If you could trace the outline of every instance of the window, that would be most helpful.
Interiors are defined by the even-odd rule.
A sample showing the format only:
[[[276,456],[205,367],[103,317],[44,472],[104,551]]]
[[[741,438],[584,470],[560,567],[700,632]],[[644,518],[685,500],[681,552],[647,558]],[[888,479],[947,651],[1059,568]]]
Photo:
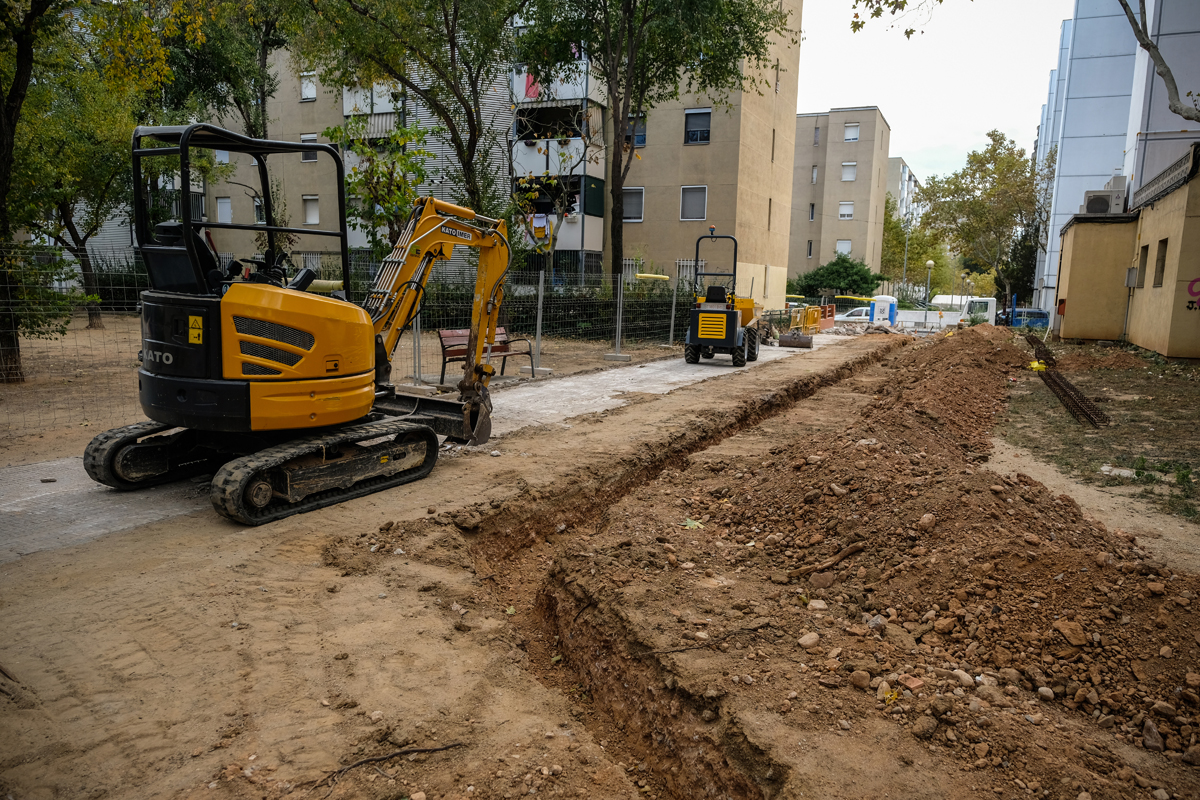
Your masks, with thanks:
[[[646,144],[646,122],[645,115],[640,115],[636,118],[631,114],[627,127],[625,139],[626,144],[632,144],[633,147],[644,147]]]
[[[318,159],[318,154],[316,150],[306,150],[302,152],[302,162],[316,162]],[[313,144],[317,143],[317,134],[301,134],[300,138],[302,144]]]
[[[773,127],[772,131],[771,150],[771,162],[773,163],[775,159],[776,130]]]
[[[808,218],[810,222],[815,220],[815,203],[810,203],[809,207],[809,211]]]
[[[232,223],[231,197],[216,197],[217,211],[217,222],[224,224]]]
[[[844,201],[839,203],[839,220],[848,220],[853,219],[854,209],[854,205],[853,201]]]
[[[857,142],[859,138],[860,125],[856,123],[845,123],[844,140],[846,142]]]
[[[683,186],[681,192],[680,220],[706,220],[707,186]]]
[[[818,181],[818,165],[812,165],[812,175],[811,180],[812,184],[816,184]]]
[[[807,258],[813,258],[813,240],[807,240]]]
[[[255,197],[253,200],[255,224],[265,224],[266,220],[265,215],[265,210],[261,198]]]
[[[837,240],[835,251],[838,253],[850,255],[851,251],[851,240]]]
[[[636,187],[623,187],[623,222],[642,222],[644,213],[644,188]]]
[[[707,144],[710,140],[711,108],[691,109],[685,110],[685,144]]]
[[[314,225],[319,224],[319,198],[315,195],[304,195],[302,199],[303,203],[304,220],[304,224],[309,225]]]
[[[820,130],[819,126],[814,128],[814,133],[813,142],[814,146],[819,146],[820,142]]]
[[[1136,288],[1144,288],[1148,262],[1149,245],[1145,245],[1140,249],[1139,263],[1136,284]]]
[[[229,164],[229,151],[225,150],[214,150],[214,161],[218,164]]]
[[[300,75],[301,102],[316,101],[316,72],[305,72]]]
[[[780,88],[780,62],[777,58],[774,68],[775,76],[775,92],[779,94]]]
[[[1167,253],[1168,239],[1163,239],[1158,241],[1153,287],[1160,287],[1163,285]]]
[[[773,202],[771,198],[769,198],[768,203],[767,229],[769,231],[771,227],[772,208]]]
[[[842,162],[842,175],[841,180],[844,182],[856,180],[856,162]]]

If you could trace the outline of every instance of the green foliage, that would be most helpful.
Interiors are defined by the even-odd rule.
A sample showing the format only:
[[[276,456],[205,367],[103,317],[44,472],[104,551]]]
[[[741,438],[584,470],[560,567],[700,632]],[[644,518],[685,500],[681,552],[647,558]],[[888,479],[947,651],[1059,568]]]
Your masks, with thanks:
[[[944,256],[944,247],[940,236],[921,220],[905,220],[897,215],[897,203],[889,192],[885,200],[884,228],[881,257],[881,272],[888,280],[899,281],[906,275],[909,282],[922,285],[927,273],[926,262]],[[906,239],[907,243],[907,271],[905,265]]]
[[[882,275],[872,273],[864,262],[854,259],[843,253],[838,253],[833,260],[810,272],[800,276],[796,282],[796,288],[800,290],[794,293],[812,297],[833,294],[868,296],[873,293],[883,279]]]
[[[438,167],[441,175],[460,195],[454,199],[482,214],[499,218],[508,204],[507,172],[495,168],[504,155],[502,142],[495,133],[498,121],[490,118],[484,100],[497,84],[506,84],[511,70],[512,28],[509,23],[518,6],[516,0],[377,0],[365,4],[354,0],[325,0],[297,5],[298,15],[288,26],[294,52],[302,63],[318,70],[324,84],[332,86],[371,86],[382,83],[399,87],[398,95],[412,96],[437,119],[438,127],[433,134],[447,144],[455,157]]]
[[[1049,215],[1049,186],[1054,167],[1054,153],[1041,165],[1034,165],[1023,150],[999,130],[988,132],[990,143],[984,150],[970,153],[964,168],[944,178],[933,175],[926,183],[920,196],[929,205],[925,217],[931,229],[941,234],[960,255],[991,270],[1010,297],[1024,267],[1013,264],[1014,248],[1024,235],[1036,240]]]
[[[623,143],[627,121],[642,117],[658,105],[679,97],[682,90],[704,96],[719,106],[731,91],[766,86],[772,80],[771,47],[772,39],[796,39],[796,33],[788,29],[788,13],[775,0],[625,0],[615,3],[604,0],[578,0],[569,4],[550,0],[531,0],[521,11],[530,26],[519,39],[519,57],[544,85],[560,78],[574,78],[587,67],[607,95],[612,142]],[[612,201],[609,243],[612,271],[619,274],[623,260],[623,186],[633,159],[641,157],[627,145],[610,149],[608,187]],[[580,50],[588,56],[586,63],[579,58]]]
[[[398,240],[417,197],[417,187],[427,179],[425,163],[435,155],[424,148],[426,132],[418,126],[394,127],[383,137],[368,136],[368,117],[361,115],[352,117],[342,126],[325,129],[323,135],[346,153],[347,225],[366,234],[373,253],[380,258],[386,255]],[[386,236],[381,236],[380,229],[386,229]]]

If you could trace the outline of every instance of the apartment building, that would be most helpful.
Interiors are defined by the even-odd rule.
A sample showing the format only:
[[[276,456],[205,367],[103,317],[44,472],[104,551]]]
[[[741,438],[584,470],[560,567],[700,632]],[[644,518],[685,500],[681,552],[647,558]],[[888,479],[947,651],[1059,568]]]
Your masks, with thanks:
[[[381,84],[370,87],[324,86],[315,73],[296,73],[289,52],[277,51],[273,57],[279,87],[268,103],[270,139],[297,142],[329,143],[323,131],[343,124],[352,116],[366,116],[368,136],[383,137],[396,126],[418,125],[430,132],[440,125],[436,117],[395,85]],[[286,217],[276,221],[298,228],[336,230],[340,224],[336,187],[336,170],[331,158],[314,150],[297,154],[275,155],[268,158],[268,169],[277,186]],[[205,216],[214,222],[261,223],[266,220],[255,194],[260,184],[254,159],[246,155],[217,152],[217,161],[233,162],[234,172],[228,179],[203,186]],[[506,78],[489,93],[483,104],[484,118],[496,132],[496,146],[490,156],[495,169],[507,172],[507,157],[504,153],[513,117]],[[417,191],[440,199],[457,200],[455,188],[444,176],[455,156],[451,146],[430,134],[423,148],[432,154],[427,161],[428,179]],[[303,234],[291,249],[295,264],[318,267],[323,255],[337,251],[337,238]],[[253,231],[212,229],[213,240],[219,252],[244,257],[261,251]],[[457,253],[449,262],[439,263],[439,271],[473,274],[466,253]],[[367,247],[367,236],[361,231],[349,230],[350,248]],[[236,118],[213,120],[217,124],[239,131],[243,128]],[[344,154],[347,170],[354,166],[353,154]]]
[[[675,274],[677,262],[693,259],[697,240],[715,226],[717,234],[730,234],[738,239],[738,291],[752,296],[772,308],[783,306],[789,256],[795,123],[794,118],[798,88],[799,47],[784,40],[772,43],[772,65],[760,76],[767,81],[762,91],[738,92],[728,98],[726,106],[695,94],[655,107],[643,120],[630,121],[631,166],[624,188],[624,257],[641,258],[667,274]],[[727,241],[701,245],[701,259],[715,265],[733,258]],[[784,7],[791,12],[789,27],[800,28],[802,0],[784,0]]]
[[[879,107],[835,108],[827,112],[800,114],[795,117],[794,175],[788,275],[794,277],[829,262],[840,251],[863,261],[876,273],[881,267],[882,237],[889,169],[888,155],[890,128]]]
[[[1042,160],[1053,146],[1058,152],[1046,254],[1038,259],[1034,303],[1047,311],[1054,308],[1061,257],[1061,231],[1084,202],[1086,192],[1103,190],[1115,176],[1124,176],[1125,191],[1111,197],[1122,205],[1111,209],[1112,213],[1143,203],[1149,181],[1180,159],[1189,157],[1191,143],[1200,140],[1200,126],[1169,112],[1163,79],[1155,73],[1148,54],[1138,46],[1123,9],[1114,0],[1076,0],[1073,18],[1062,23],[1057,70],[1052,71],[1048,98],[1043,110],[1036,152]],[[1169,64],[1180,87],[1192,86],[1200,76],[1200,5],[1191,0],[1147,0],[1146,9],[1150,34]]]
[[[888,159],[888,179],[887,192],[892,195],[896,203],[896,215],[902,219],[911,218],[915,220],[920,217],[921,213],[918,197],[921,185],[909,166],[902,157],[893,157]]]

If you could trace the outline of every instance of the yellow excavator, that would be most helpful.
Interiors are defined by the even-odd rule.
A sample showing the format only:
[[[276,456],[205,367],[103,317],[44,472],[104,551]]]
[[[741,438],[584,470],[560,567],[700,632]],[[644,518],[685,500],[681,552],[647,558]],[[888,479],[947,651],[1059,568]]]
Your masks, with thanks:
[[[152,288],[141,295],[142,347],[138,376],[140,406],[150,420],[101,433],[85,449],[85,469],[94,480],[116,489],[131,490],[212,473],[210,498],[219,515],[253,526],[404,484],[428,475],[436,461],[440,435],[451,441],[482,445],[490,436],[491,403],[487,386],[496,369],[488,362],[511,255],[505,223],[430,197],[419,198],[396,245],[360,298],[353,296],[346,225],[343,162],[330,145],[257,140],[204,123],[185,126],[136,128],[132,142],[135,233]],[[391,354],[418,313],[435,262],[448,259],[458,244],[479,252],[467,356],[456,399],[400,394],[391,383]],[[202,221],[189,191],[174,192],[174,219],[152,223],[165,206],[148,192],[148,175],[163,164],[143,170],[143,159],[174,159],[181,187],[190,187],[196,150],[225,151],[253,156],[259,177],[263,224]],[[275,224],[267,161],[314,151],[335,164],[339,226],[335,229],[293,228]],[[276,243],[288,233],[336,238],[341,259],[341,281],[324,280],[309,266],[288,277],[290,262]],[[263,231],[268,245],[262,258],[234,261],[223,267],[200,228]]]

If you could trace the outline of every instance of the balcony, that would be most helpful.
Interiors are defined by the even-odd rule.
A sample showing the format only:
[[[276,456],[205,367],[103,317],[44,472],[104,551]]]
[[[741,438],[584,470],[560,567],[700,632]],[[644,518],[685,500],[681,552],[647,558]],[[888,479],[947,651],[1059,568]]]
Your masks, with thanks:
[[[577,74],[566,80],[555,81],[548,84],[540,84],[534,81],[532,76],[519,67],[511,75],[511,90],[515,103],[580,101],[586,96],[590,101],[603,105],[601,87],[596,78],[585,75],[586,65]]]
[[[603,147],[596,145],[589,145],[587,159],[584,164],[579,163],[584,151],[584,141],[580,138],[564,139],[537,139],[518,141],[513,144],[513,162],[514,174],[518,176],[572,173],[578,175],[584,174],[604,179],[606,173]]]

